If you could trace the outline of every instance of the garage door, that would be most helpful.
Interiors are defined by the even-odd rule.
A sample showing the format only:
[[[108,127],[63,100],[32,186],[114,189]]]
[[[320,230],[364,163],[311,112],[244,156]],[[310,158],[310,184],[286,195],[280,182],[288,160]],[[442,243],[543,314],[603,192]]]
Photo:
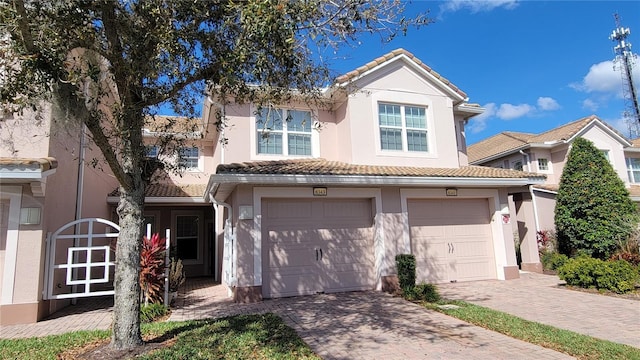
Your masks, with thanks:
[[[277,297],[314,294],[320,292],[334,292],[373,289],[375,285],[374,275],[373,220],[371,199],[269,199],[262,202],[263,273],[263,297]]]
[[[432,283],[494,279],[496,275],[488,199],[422,200],[408,200],[408,211],[412,252],[416,257],[417,280]]]

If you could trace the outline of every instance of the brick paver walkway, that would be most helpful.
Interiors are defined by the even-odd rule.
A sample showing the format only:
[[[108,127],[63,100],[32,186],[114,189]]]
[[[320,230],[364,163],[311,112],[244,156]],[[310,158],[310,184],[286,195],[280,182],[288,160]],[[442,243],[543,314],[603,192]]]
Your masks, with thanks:
[[[176,303],[170,319],[174,321],[218,317],[243,313],[273,312],[279,314],[323,359],[470,359],[562,359],[568,356],[471,325],[380,292],[361,292],[341,294],[331,294],[270,300],[255,304],[236,304],[227,299],[225,287],[215,286],[207,279],[189,279]],[[640,347],[640,328],[637,320],[640,316],[640,302],[583,293],[557,288],[558,277],[523,273],[519,280],[448,284],[439,286],[445,297],[461,299],[514,314],[521,317],[586,334]],[[5,326],[0,329],[0,337],[5,338],[41,336],[76,330],[107,329],[111,324],[112,302],[109,298],[79,300],[79,305],[69,307],[57,313],[51,318],[36,324]]]
[[[441,295],[446,298],[462,300],[512,314],[525,319],[584,334],[640,348],[640,301],[612,297],[569,290],[558,286],[561,282],[557,276],[528,273],[521,273],[519,279],[507,281],[496,280],[447,284],[439,285]]]

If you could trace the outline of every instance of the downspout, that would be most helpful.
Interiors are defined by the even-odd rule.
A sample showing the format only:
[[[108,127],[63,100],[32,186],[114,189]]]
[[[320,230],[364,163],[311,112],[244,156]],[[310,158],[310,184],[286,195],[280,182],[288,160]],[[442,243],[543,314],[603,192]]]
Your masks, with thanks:
[[[86,125],[83,124],[81,130],[79,154],[78,165],[78,171],[76,189],[75,215],[73,220],[78,220],[82,218],[82,209],[84,186],[84,160],[86,154],[85,150],[86,144]],[[80,234],[81,230],[81,224],[76,224],[74,228],[74,233],[76,236]],[[74,247],[79,247],[80,243],[79,238],[74,238]],[[78,252],[74,252],[74,257],[73,261],[75,264],[78,260]],[[72,298],[71,303],[75,306],[77,302],[77,298]],[[77,276],[77,268],[73,268],[74,276]],[[73,292],[77,291],[77,285],[73,285]],[[91,246],[91,244],[87,244],[87,246]]]
[[[214,224],[216,224],[217,211],[219,207],[223,207],[227,209],[228,213],[228,218],[232,220],[229,221],[231,228],[230,228],[232,236],[234,234],[233,223],[233,209],[231,205],[223,202],[217,201],[211,193],[209,193],[209,197],[210,201],[214,204]],[[219,243],[217,231],[216,232],[214,243],[214,254],[216,263],[220,255],[218,253]],[[214,273],[215,281],[222,280],[219,272],[217,262]],[[233,250],[235,254],[235,241],[233,244],[234,248]],[[223,227],[223,235],[224,233],[224,225]],[[229,258],[233,261],[232,257]]]
[[[209,110],[209,115],[210,117],[211,109],[215,104],[220,110],[223,118],[225,115],[225,108],[223,103],[217,102],[212,99],[210,95],[207,95],[207,99],[210,103]],[[224,144],[222,144],[220,152],[220,163],[223,164],[225,163],[225,148]],[[224,139],[225,130],[225,126],[221,126],[220,129],[220,136]]]

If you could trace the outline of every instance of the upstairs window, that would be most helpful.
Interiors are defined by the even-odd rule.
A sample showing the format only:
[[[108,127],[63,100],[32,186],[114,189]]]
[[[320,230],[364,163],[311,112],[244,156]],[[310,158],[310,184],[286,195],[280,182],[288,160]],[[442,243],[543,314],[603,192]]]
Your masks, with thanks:
[[[189,169],[198,169],[199,159],[199,149],[196,147],[189,147],[180,149],[180,153],[179,166]]]
[[[157,146],[147,146],[146,149],[146,156],[150,158],[158,158],[158,156],[159,150]]]
[[[544,158],[540,158],[537,160],[538,166],[538,170],[543,171],[548,171],[549,169],[548,159]]]
[[[312,156],[312,120],[310,111],[264,108],[256,115],[257,139],[257,150],[258,154],[291,155],[298,156]]]
[[[629,182],[634,183],[640,183],[640,158],[626,158],[627,170],[628,174]]]
[[[429,152],[429,146],[428,148],[426,109],[423,107],[419,107],[391,104],[379,103],[378,110],[380,138],[381,150],[388,150],[407,151],[416,152]]]
[[[512,169],[514,170],[523,171],[523,165],[522,161],[519,160],[512,163]]]

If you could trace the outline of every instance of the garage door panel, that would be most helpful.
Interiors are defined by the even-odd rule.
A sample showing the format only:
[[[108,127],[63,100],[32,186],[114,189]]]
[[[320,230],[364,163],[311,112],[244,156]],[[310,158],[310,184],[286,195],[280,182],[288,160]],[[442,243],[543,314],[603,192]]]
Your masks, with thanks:
[[[495,278],[495,273],[489,208],[487,199],[453,199],[442,200],[423,199],[408,201],[407,205],[410,230],[412,253],[416,256],[417,280],[434,282],[459,281]]]
[[[262,223],[263,235],[270,240],[266,251],[264,268],[268,273],[262,275],[269,284],[264,284],[266,297],[301,295],[324,291],[329,292],[365,289],[372,289],[374,286],[373,223],[371,199],[271,199],[262,201],[267,212],[263,212]]]

